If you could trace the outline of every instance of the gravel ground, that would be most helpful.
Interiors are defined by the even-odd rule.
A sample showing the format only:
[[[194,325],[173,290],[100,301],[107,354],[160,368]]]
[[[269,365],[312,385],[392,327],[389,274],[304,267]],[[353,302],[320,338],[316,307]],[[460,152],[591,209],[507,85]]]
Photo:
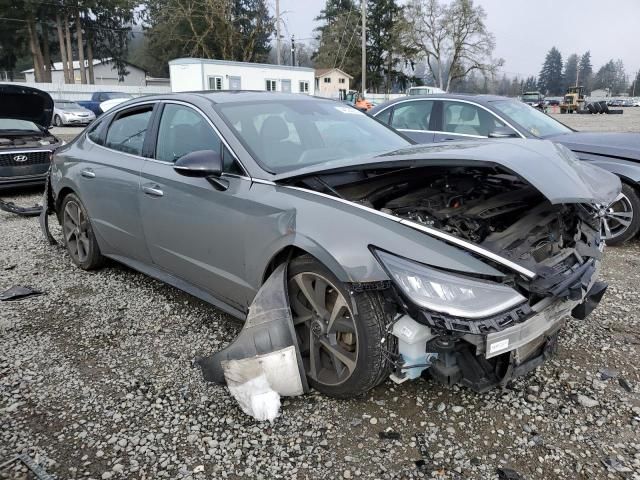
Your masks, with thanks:
[[[213,308],[181,292],[114,263],[92,274],[75,269],[64,250],[44,244],[36,221],[0,213],[0,291],[18,283],[40,289],[46,293],[17,302],[0,302],[0,465],[17,453],[26,452],[56,478],[118,479],[123,478],[417,478],[497,479],[496,468],[509,466],[528,479],[567,479],[618,478],[640,479],[640,324],[637,313],[640,309],[640,241],[607,251],[602,274],[611,287],[597,311],[585,321],[571,320],[561,336],[559,356],[509,388],[479,395],[462,388],[446,388],[425,379],[397,386],[388,381],[360,400],[337,401],[315,393],[284,401],[281,416],[273,424],[258,423],[243,414],[223,387],[205,384],[190,360],[225,346],[239,331],[238,325]],[[27,478],[26,469],[0,469],[0,478]],[[583,115],[561,116],[566,123],[596,121]],[[630,129],[640,131],[640,109],[622,117],[637,122]],[[38,201],[36,193],[15,194],[21,204]],[[605,130],[621,117],[594,117]],[[381,437],[388,429],[398,436]]]

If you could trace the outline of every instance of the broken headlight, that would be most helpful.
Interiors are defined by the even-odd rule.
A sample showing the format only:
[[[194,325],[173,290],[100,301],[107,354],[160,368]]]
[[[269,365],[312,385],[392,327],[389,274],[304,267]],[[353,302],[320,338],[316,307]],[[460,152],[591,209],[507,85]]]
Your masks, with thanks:
[[[378,257],[392,277],[397,287],[416,304],[433,311],[460,317],[475,319],[494,315],[524,302],[526,298],[510,287],[505,285],[445,272],[381,251],[376,251]]]

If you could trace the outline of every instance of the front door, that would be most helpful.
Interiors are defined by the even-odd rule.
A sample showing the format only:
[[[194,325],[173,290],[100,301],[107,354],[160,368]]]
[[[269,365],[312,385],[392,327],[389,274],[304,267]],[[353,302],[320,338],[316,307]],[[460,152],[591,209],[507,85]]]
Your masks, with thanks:
[[[281,79],[281,86],[282,92],[291,93],[291,80],[287,80],[283,79],[282,81]]]
[[[253,298],[256,290],[247,283],[244,266],[243,228],[247,220],[245,194],[251,186],[251,180],[241,175],[222,175],[229,186],[226,190],[217,190],[204,178],[191,178],[178,174],[173,168],[174,162],[187,153],[200,150],[212,150],[221,152],[225,159],[225,170],[231,173],[242,173],[218,135],[201,113],[186,105],[167,103],[163,108],[159,126],[154,159],[145,163],[141,177],[141,212],[146,240],[153,262],[162,269],[197,286],[237,309],[245,310],[247,298]]]
[[[144,165],[143,148],[153,109],[153,105],[143,105],[118,113],[108,127],[106,135],[100,131],[103,124],[98,124],[88,132],[87,137],[78,141],[86,142],[84,149],[86,154],[81,165],[78,187],[80,196],[87,209],[94,228],[103,241],[103,253],[119,255],[146,263],[151,259],[145,245],[139,210],[139,189],[140,173]]]
[[[507,125],[499,119],[493,114],[478,105],[466,102],[454,101],[442,101],[442,110],[440,131],[435,136],[435,141],[439,142],[446,141],[455,141],[488,138],[489,133],[500,127],[504,127]]]

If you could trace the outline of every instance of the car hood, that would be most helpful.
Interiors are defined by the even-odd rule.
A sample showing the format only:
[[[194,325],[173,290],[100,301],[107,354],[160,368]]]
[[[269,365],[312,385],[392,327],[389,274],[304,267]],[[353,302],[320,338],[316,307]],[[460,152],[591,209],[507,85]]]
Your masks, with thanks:
[[[548,138],[553,141],[564,145],[575,152],[579,152],[627,159],[640,162],[640,134],[636,133],[594,132],[572,132]]]
[[[33,88],[15,85],[0,84],[0,118],[10,118],[14,119],[27,120],[45,128],[51,125],[51,120],[53,115],[54,103],[50,95],[43,91]]]
[[[619,194],[621,187],[618,177],[586,162],[581,161],[567,148],[545,140],[499,140],[493,139],[489,141],[475,141],[453,142],[445,144],[418,145],[364,159],[360,158],[332,161],[303,168],[274,176],[274,181],[290,183],[293,179],[310,176],[345,171],[390,168],[408,168],[455,163],[462,166],[501,166],[516,174],[533,186],[553,204],[570,203],[591,203],[610,204]]]

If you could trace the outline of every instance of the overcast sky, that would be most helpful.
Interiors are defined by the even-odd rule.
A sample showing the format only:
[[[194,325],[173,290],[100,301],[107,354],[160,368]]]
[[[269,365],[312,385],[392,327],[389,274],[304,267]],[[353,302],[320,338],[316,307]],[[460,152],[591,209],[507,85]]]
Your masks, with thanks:
[[[505,61],[503,71],[512,76],[516,74],[525,76],[538,74],[546,53],[552,46],[556,46],[565,58],[572,53],[583,54],[587,49],[591,51],[594,70],[612,58],[623,60],[630,80],[640,67],[640,0],[475,0],[476,4],[482,5],[486,9],[488,29],[496,36],[496,57],[502,57]],[[307,39],[313,36],[313,30],[316,25],[313,20],[325,4],[325,0],[279,0],[286,28],[283,34],[288,37],[293,34],[300,39]]]

